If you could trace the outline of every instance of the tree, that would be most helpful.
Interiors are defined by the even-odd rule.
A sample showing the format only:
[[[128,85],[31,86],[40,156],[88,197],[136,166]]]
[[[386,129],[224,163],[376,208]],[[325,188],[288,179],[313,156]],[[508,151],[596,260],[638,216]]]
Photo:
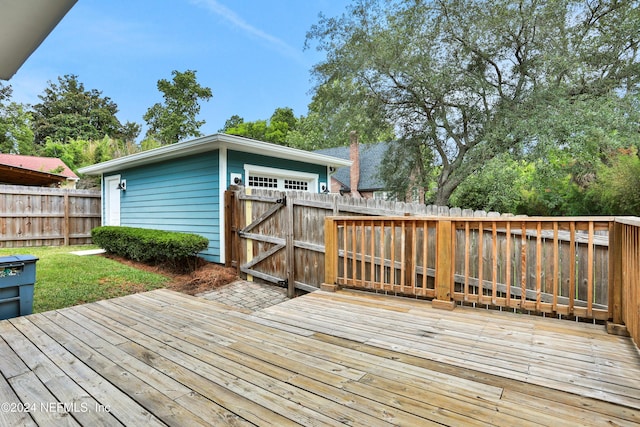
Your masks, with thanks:
[[[31,114],[27,112],[24,105],[13,102],[4,107],[0,106],[0,153],[12,153],[26,155],[32,155],[36,154],[36,148],[34,145],[34,134],[31,128]]]
[[[206,121],[197,119],[200,109],[199,100],[207,101],[213,96],[210,88],[201,86],[196,79],[196,71],[188,70],[181,72],[174,70],[172,74],[172,82],[161,78],[157,84],[158,90],[163,93],[164,104],[157,103],[147,110],[143,118],[149,126],[146,137],[152,137],[160,141],[163,145],[172,144],[191,136],[201,136],[199,129]]]
[[[120,138],[126,143],[134,143],[136,139],[140,133],[142,128],[139,123],[131,122],[127,122],[121,127]]]
[[[293,110],[288,107],[283,108],[276,108],[269,121],[269,125],[266,132],[265,137],[267,141],[282,145],[286,145],[287,137],[288,133],[296,129],[298,121],[294,114]]]
[[[287,138],[290,132],[294,131],[297,127],[298,121],[292,109],[288,107],[276,108],[274,112],[269,120],[259,120],[252,122],[245,122],[242,117],[235,115],[225,122],[225,127],[221,130],[225,133],[278,144],[283,145],[287,145]]]
[[[218,132],[222,133],[226,133],[228,129],[235,128],[233,127],[237,127],[241,124],[244,123],[244,119],[238,115],[234,115],[229,118],[229,119],[225,121],[225,124],[223,128],[218,131]]]
[[[262,141],[266,141],[267,124],[267,120],[259,120],[252,122],[247,122],[243,121],[237,124],[237,126],[226,129],[225,133],[232,135],[242,136],[244,137]]]
[[[13,102],[7,102],[11,99],[12,91],[11,86],[5,86],[0,82],[0,153],[12,153],[28,155],[35,154],[35,148],[33,144],[34,135],[31,129],[31,117],[24,105]]]
[[[432,163],[433,153],[425,148],[418,140],[405,140],[401,143],[390,144],[384,156],[379,173],[385,184],[385,189],[391,199],[403,201],[410,201],[423,200],[429,203],[433,202],[434,195],[432,189],[433,176],[437,173],[437,168],[426,170],[423,165]]]
[[[4,83],[0,82],[0,105],[10,99],[12,92],[12,87],[9,85],[5,85]]]
[[[389,141],[393,139],[393,132],[391,128],[386,122],[376,121],[375,113],[369,114],[362,108],[353,111],[352,115],[342,111],[329,113],[323,102],[332,103],[336,101],[328,97],[320,99],[318,95],[309,107],[309,115],[296,117],[293,110],[289,107],[280,107],[275,109],[269,120],[257,120],[253,122],[245,122],[242,117],[235,115],[227,120],[221,132],[273,143],[310,151],[348,144],[349,138],[349,130],[361,131],[360,141],[364,143],[370,142]],[[351,121],[344,119],[350,117]]]
[[[629,118],[632,125],[618,131],[625,132],[637,125],[632,99],[637,95],[640,72],[638,49],[640,41],[640,8],[637,1],[511,0],[405,0],[395,1],[358,0],[340,18],[322,18],[309,32],[307,41],[317,41],[319,49],[327,52],[327,59],[314,67],[313,73],[319,83],[317,91],[341,87],[340,97],[364,98],[398,133],[401,142],[413,146],[418,143],[423,149],[406,150],[425,171],[437,170],[435,204],[447,204],[457,186],[500,153],[529,154],[545,144],[571,146],[582,141],[581,137],[600,124],[597,119],[580,121],[594,104],[607,106],[612,114]],[[604,123],[606,132],[614,130],[612,125]]]
[[[280,123],[286,125],[287,130],[295,130],[299,120],[295,117],[293,109],[289,107],[279,107],[281,108],[276,108],[269,120],[269,124]]]
[[[452,205],[469,209],[499,212],[504,213],[515,213],[523,206],[526,195],[526,190],[530,188],[530,181],[534,165],[513,159],[507,152],[497,156],[486,164],[484,168],[471,175],[460,184],[453,193],[451,199]]]
[[[286,137],[286,141],[285,145],[296,148],[311,151],[323,148],[328,148],[332,146],[325,143],[330,140],[326,136],[326,132],[321,126],[318,114],[310,110],[308,115],[299,117],[295,130],[289,132]],[[348,142],[348,137],[347,137],[341,142],[344,144]]]
[[[640,175],[640,160],[636,146],[628,149],[620,149],[611,159],[611,165],[601,165],[596,180],[588,192],[588,199],[599,205],[599,214],[612,215],[640,215]]]
[[[348,144],[350,131],[357,131],[360,143],[386,142],[395,140],[394,125],[387,120],[377,98],[370,96],[368,89],[359,82],[351,79],[340,80],[336,78],[316,87],[304,125],[300,127],[304,144],[311,149],[329,148]]]
[[[58,84],[49,81],[49,85],[39,97],[42,102],[33,106],[33,127],[36,144],[44,145],[48,138],[65,143],[73,139],[98,140],[107,135],[113,138],[125,138],[129,140],[134,140],[140,130],[139,125],[128,123],[123,126],[116,117],[118,106],[108,97],[103,97],[102,92],[95,89],[85,90],[84,84],[79,81],[77,75],[66,75],[58,78]]]
[[[85,140],[81,139],[73,140],[64,143],[48,138],[41,150],[40,154],[47,157],[56,157],[61,159],[74,171],[82,167],[91,165],[139,152],[140,148],[134,142],[114,139],[107,136],[98,140]]]

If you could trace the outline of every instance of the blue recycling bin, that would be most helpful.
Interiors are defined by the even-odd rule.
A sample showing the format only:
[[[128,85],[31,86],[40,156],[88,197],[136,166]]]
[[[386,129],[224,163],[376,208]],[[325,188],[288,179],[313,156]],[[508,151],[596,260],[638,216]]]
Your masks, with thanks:
[[[33,299],[34,285],[36,277],[36,262],[38,258],[32,255],[16,255],[0,257],[0,320],[31,314],[33,309]]]

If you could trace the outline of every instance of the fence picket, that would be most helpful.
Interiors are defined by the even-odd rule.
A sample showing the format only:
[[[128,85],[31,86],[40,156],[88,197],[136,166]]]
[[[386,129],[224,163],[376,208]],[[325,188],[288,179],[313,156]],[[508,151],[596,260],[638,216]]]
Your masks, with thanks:
[[[101,225],[101,191],[6,185],[0,185],[0,228],[2,232],[0,246],[7,248],[18,247],[41,246],[78,245],[91,243],[91,229]]]

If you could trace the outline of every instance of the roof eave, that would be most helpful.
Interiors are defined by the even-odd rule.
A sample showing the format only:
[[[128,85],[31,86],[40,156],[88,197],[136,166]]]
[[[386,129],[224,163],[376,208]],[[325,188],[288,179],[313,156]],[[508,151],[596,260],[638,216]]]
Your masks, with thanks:
[[[260,141],[232,135],[222,134],[215,134],[161,147],[78,169],[79,173],[89,175],[97,175],[131,168],[185,156],[216,150],[223,146],[233,150],[254,153],[258,152],[262,154],[292,160],[335,167],[350,166],[351,161]]]
[[[9,80],[43,41],[78,0],[58,0],[54,1],[28,0],[2,2],[2,15],[0,15],[0,80]]]

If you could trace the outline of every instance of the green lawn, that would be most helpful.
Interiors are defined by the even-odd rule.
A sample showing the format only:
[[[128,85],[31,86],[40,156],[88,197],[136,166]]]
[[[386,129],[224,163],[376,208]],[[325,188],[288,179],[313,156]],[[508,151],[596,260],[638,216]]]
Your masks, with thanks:
[[[0,249],[0,256],[23,254],[30,254],[39,258],[36,264],[36,281],[34,291],[34,313],[66,307],[164,287],[170,279],[164,276],[147,272],[130,267],[113,260],[100,256],[79,256],[68,253],[74,251],[98,248],[95,246],[65,246],[61,247],[41,247]]]

